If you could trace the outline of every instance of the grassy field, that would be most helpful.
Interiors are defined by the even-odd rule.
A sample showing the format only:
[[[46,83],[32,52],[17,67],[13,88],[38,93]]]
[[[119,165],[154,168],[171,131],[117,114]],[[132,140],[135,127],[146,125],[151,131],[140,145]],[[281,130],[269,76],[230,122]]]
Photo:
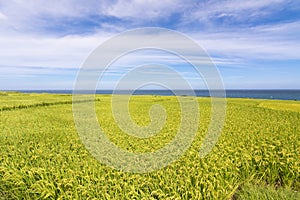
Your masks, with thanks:
[[[237,99],[227,99],[227,111],[225,124],[220,138],[217,144],[210,154],[204,158],[199,158],[198,153],[207,130],[210,118],[210,98],[198,98],[201,118],[198,131],[193,143],[180,159],[169,166],[154,172],[142,174],[125,173],[111,168],[100,163],[90,155],[80,140],[74,125],[72,109],[72,95],[6,93],[0,92],[0,199],[299,199],[300,181],[300,102],[291,101]],[[168,116],[166,124],[159,134],[147,139],[139,139],[129,135],[125,135],[115,122],[111,113],[110,95],[97,95],[96,108],[99,123],[109,138],[113,142],[120,148],[135,152],[155,151],[170,142],[176,133],[180,119],[180,109],[176,97],[146,96],[135,96],[131,98],[130,109],[133,119],[140,125],[147,125],[150,121],[148,111],[151,105],[158,103],[165,107]]]

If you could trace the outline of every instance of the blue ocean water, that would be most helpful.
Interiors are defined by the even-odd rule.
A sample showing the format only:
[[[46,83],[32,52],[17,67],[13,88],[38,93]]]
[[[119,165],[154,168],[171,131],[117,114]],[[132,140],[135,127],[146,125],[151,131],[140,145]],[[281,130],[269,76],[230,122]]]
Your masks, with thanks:
[[[264,99],[269,99],[292,100],[300,100],[300,90],[226,90],[226,97],[231,98],[243,98]],[[180,95],[190,95],[191,91],[179,90],[175,91],[177,92],[173,92],[169,90],[137,90],[132,94],[135,95],[153,95],[170,96],[174,96],[175,94]],[[30,93],[48,93],[67,94],[71,94],[74,92],[71,90],[18,90],[19,92]],[[99,94],[110,94],[114,93],[121,94],[130,94],[130,92],[125,90],[121,91],[105,90],[97,90],[96,93]],[[206,97],[210,96],[210,94],[208,90],[196,90],[194,91],[196,95],[197,96],[202,97]],[[92,92],[88,92],[86,93],[90,93]]]

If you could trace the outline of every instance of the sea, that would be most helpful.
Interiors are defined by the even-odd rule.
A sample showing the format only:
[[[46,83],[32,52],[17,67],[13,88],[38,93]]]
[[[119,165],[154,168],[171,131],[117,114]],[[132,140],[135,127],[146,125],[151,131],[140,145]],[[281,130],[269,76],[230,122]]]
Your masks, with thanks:
[[[300,89],[298,90],[226,90],[225,93],[227,98],[242,98],[263,99],[268,99],[289,100],[293,100],[300,101]],[[191,94],[191,91],[181,90],[172,91],[170,90],[137,90],[131,95],[151,95],[170,96],[181,95],[183,96]],[[68,94],[72,94],[74,90],[18,90],[18,92],[29,93],[37,93]],[[119,91],[109,90],[96,90],[96,94],[131,94],[131,92],[126,90]],[[207,97],[211,96],[209,90],[194,90],[194,95],[201,97]],[[87,91],[84,93],[94,93]]]

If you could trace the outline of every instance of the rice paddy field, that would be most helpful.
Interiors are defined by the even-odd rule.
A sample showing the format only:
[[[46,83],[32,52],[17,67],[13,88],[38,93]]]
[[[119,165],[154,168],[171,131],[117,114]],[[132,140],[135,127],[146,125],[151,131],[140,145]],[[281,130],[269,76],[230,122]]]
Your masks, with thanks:
[[[114,169],[99,162],[90,154],[81,141],[74,124],[72,108],[72,96],[63,94],[29,94],[13,92],[0,92],[0,199],[300,199],[300,102],[296,101],[263,100],[251,99],[227,99],[226,119],[221,136],[212,151],[204,158],[199,157],[199,151],[206,133],[210,119],[210,98],[198,98],[200,113],[199,128],[191,146],[179,159],[168,166],[157,171],[146,173],[128,173]],[[143,139],[124,134],[115,122],[111,112],[111,95],[96,95],[96,110],[99,123],[109,139],[121,149],[134,152],[150,152],[161,148],[171,141],[175,135],[180,121],[180,108],[176,96],[131,96],[130,111],[132,118],[140,127],[149,124],[150,120],[148,113],[150,107],[154,104],[160,104],[165,108],[167,115],[167,120],[165,125],[159,133],[151,138]]]

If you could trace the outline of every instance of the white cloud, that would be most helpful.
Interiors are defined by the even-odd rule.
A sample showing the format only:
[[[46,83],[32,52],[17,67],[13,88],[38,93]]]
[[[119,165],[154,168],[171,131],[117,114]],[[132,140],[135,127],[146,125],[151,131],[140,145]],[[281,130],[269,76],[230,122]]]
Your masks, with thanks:
[[[19,70],[21,66],[31,66],[51,68],[79,68],[91,52],[104,41],[118,32],[125,30],[133,24],[143,26],[154,21],[164,21],[174,14],[180,13],[182,18],[177,19],[185,33],[207,50],[209,54],[213,56],[213,61],[218,65],[228,65],[238,68],[246,66],[253,61],[257,61],[261,59],[270,61],[295,59],[300,61],[300,21],[249,27],[234,26],[225,28],[212,25],[211,29],[202,28],[203,32],[191,32],[188,24],[192,22],[200,22],[200,26],[209,24],[216,19],[227,17],[242,21],[248,18],[257,18],[267,16],[275,10],[291,2],[280,0],[243,1],[236,0],[218,1],[205,1],[198,3],[194,1],[152,1],[148,0],[144,1],[133,0],[129,1],[104,1],[94,0],[90,1],[80,0],[55,0],[51,1],[45,0],[37,1],[33,0],[23,1],[19,0],[11,1],[0,0],[0,66],[20,66],[17,70],[25,75],[30,75],[30,69]],[[45,18],[62,26],[59,20],[63,18],[85,19],[91,16],[99,16],[116,17],[129,23],[120,24],[108,21],[99,22],[99,26],[91,35],[71,35],[59,37],[54,34],[41,34],[39,27],[47,25]],[[131,64],[140,63],[144,60],[151,60],[164,63],[173,62],[180,62],[171,56],[153,55],[145,55],[134,56],[124,61],[122,68]],[[150,38],[143,34],[138,40],[146,40]],[[134,42],[134,39],[127,41],[119,45],[125,45]],[[189,48],[183,44],[179,47],[189,52]],[[172,41],[171,37],[164,37],[164,41]],[[5,72],[12,74],[12,69]],[[2,77],[5,71],[1,68]],[[108,56],[114,52],[107,52]],[[53,72],[42,69],[46,72]],[[118,68],[113,69],[118,72]]]
[[[118,3],[113,4],[107,8],[104,12],[106,14],[120,18],[130,18],[147,20],[151,20],[159,18],[167,17],[172,13],[181,8],[184,6],[183,2],[175,0],[168,0],[161,2],[162,1],[144,0],[145,1],[138,0],[134,0],[126,1],[120,0],[116,2]]]
[[[248,29],[240,29],[227,32],[211,33],[207,32],[199,33],[186,33],[200,45],[206,49],[213,58],[216,64],[222,65],[223,64],[227,65],[242,64],[250,60],[264,59],[275,60],[300,59],[300,40],[297,38],[300,33],[300,23],[295,22],[293,23],[270,26],[264,26]],[[37,66],[54,67],[79,68],[90,53],[105,40],[113,35],[109,33],[102,32],[94,35],[76,36],[68,36],[62,37],[27,35],[18,34],[10,35],[2,35],[0,38],[0,65],[5,66]],[[129,57],[124,64],[137,63],[143,60],[149,60],[160,61],[164,63],[179,62],[173,57],[159,54],[149,55],[144,54],[137,57]],[[134,42],[134,38],[131,40],[127,39],[127,43],[119,44],[124,45]],[[172,44],[172,38],[169,37],[161,40],[168,41]],[[182,44],[180,48],[190,51],[188,47]],[[140,36],[140,41],[147,38],[147,36]],[[293,37],[289,36],[293,33]],[[108,54],[114,52],[107,52]]]
[[[148,0],[145,1],[135,0],[128,1],[92,0],[87,1],[83,0],[38,0],[40,1],[32,0],[24,1],[20,0],[10,1],[6,1],[2,0],[0,10],[8,19],[6,26],[0,24],[0,30],[9,28],[18,31],[24,31],[34,32],[38,28],[47,25],[47,21],[49,18],[49,23],[57,22],[63,18],[72,18],[94,20],[93,17],[97,16],[104,17],[113,17],[118,18],[121,20],[128,20],[126,24],[118,24],[119,27],[128,27],[131,25],[143,25],[144,22],[152,22],[157,20],[164,21],[174,13],[183,12],[191,6],[189,2],[177,0],[156,1]],[[110,28],[118,28],[113,24],[98,19],[99,27]]]
[[[1,32],[5,31],[6,32],[10,30],[13,32],[22,32],[39,33],[40,29],[50,24],[59,22],[59,20],[68,18],[83,19],[88,18],[92,15],[100,15],[103,9],[105,9],[109,3],[109,1],[91,0],[87,1],[83,0],[40,0],[38,1],[34,0],[30,0],[24,1],[20,0],[10,1],[0,0],[1,4],[0,11],[5,15],[7,19],[5,23],[0,24],[0,30]],[[57,26],[62,26],[62,24],[57,24]]]
[[[76,36],[68,36],[60,38],[50,37],[43,37],[19,35],[10,36],[6,35],[6,36],[0,38],[0,65],[5,66],[30,66],[55,67],[74,68],[78,68],[84,61],[92,50],[93,50],[107,38],[107,36],[99,35],[88,36],[84,37]]]
[[[16,0],[12,1],[1,1],[1,10],[6,13],[14,17],[34,16],[43,15],[48,15],[56,17],[67,17],[65,16],[75,17],[84,16],[88,14],[96,13],[100,12],[104,8],[105,8],[109,1],[89,0],[90,1],[78,0],[54,0],[50,1],[46,0],[38,0],[40,1],[32,0],[23,1],[21,0]]]
[[[234,12],[238,11],[238,12],[246,10],[261,9],[261,8],[273,5],[280,3],[287,2],[286,0],[268,0],[252,1],[248,1],[232,0],[229,0],[225,1],[212,1],[213,3],[209,5],[213,5],[212,6],[211,8],[216,8],[214,9],[210,9],[215,12],[217,11]]]
[[[5,20],[7,18],[4,14],[0,12],[0,20]]]
[[[272,59],[277,60],[296,59],[300,59],[300,41],[298,36],[300,33],[300,21],[296,22],[264,26],[259,26],[254,28],[234,29],[230,31],[226,31],[214,33],[213,32],[195,33],[190,33],[191,36],[197,40],[199,44],[203,46],[211,55],[218,54],[223,56],[221,57],[234,58],[241,58],[245,60],[258,59]]]
[[[272,8],[276,7],[280,7],[280,5],[284,3],[289,3],[285,0],[271,0],[249,1],[232,0],[228,0],[222,1],[214,0],[211,1],[199,3],[197,7],[191,13],[186,15],[183,23],[194,21],[200,21],[208,23],[216,18],[228,17],[232,17],[238,20],[242,20],[248,18],[258,17],[269,14],[272,10]]]

